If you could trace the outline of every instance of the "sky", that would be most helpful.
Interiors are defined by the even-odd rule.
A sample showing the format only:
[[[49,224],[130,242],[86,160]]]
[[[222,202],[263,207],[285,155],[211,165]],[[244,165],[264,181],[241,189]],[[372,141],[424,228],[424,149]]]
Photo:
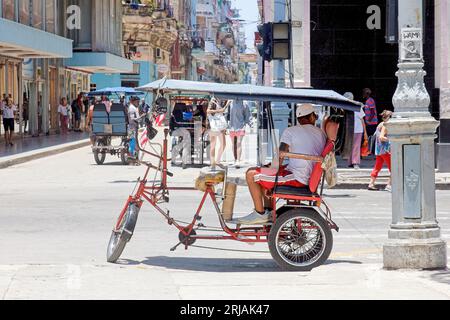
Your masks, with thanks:
[[[246,33],[246,38],[247,46],[250,51],[254,52],[254,32],[256,32],[259,18],[259,14],[257,4],[257,0],[232,0],[233,7],[241,10],[240,11],[241,19],[246,20],[243,22]]]

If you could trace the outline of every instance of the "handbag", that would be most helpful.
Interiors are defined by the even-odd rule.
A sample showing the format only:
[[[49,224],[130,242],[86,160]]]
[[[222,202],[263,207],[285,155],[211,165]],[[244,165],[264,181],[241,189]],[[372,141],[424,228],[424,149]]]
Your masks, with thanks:
[[[226,130],[228,126],[227,122],[224,115],[222,114],[216,113],[216,114],[208,116],[208,120],[210,125],[211,131],[216,132],[220,132]]]
[[[366,157],[370,155],[369,144],[368,140],[364,140],[364,142],[361,148],[361,155],[362,157]]]

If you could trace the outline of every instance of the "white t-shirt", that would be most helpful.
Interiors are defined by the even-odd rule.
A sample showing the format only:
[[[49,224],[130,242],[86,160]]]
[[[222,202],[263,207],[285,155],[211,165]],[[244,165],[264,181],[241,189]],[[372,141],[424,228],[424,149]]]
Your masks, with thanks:
[[[364,122],[365,113],[361,111],[359,112],[355,112],[354,115],[354,132],[355,134],[364,133],[364,129],[362,123],[363,120]]]
[[[289,145],[289,152],[317,156],[321,155],[325,147],[327,139],[325,133],[319,128],[312,125],[298,125],[285,129],[280,142]],[[308,185],[311,174],[315,164],[314,162],[300,159],[289,159],[289,163],[286,169],[293,173],[297,181],[305,185]]]
[[[58,113],[62,114],[64,116],[68,116],[69,109],[69,105],[64,106],[60,104],[58,107]]]
[[[132,120],[139,118],[139,111],[137,107],[130,103],[128,107],[128,110],[129,124],[131,128],[136,128],[137,126],[136,122]]]
[[[9,107],[5,104],[2,105],[3,117],[5,119],[14,119],[14,112],[18,111],[17,110],[17,108],[14,104],[10,107]]]

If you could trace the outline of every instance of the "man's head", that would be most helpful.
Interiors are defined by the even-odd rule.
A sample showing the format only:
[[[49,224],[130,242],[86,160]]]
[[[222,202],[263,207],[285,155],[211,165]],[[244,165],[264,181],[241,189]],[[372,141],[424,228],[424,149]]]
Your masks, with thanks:
[[[371,89],[367,88],[366,88],[364,89],[363,90],[363,98],[366,99],[370,98],[372,96],[372,92]]]
[[[134,96],[130,98],[130,103],[137,107],[139,106],[140,99],[138,97]]]
[[[296,112],[296,116],[300,125],[306,125],[308,124],[315,125],[317,118],[318,118],[316,112],[315,114],[315,109],[313,105],[311,104],[298,104],[297,107]]]

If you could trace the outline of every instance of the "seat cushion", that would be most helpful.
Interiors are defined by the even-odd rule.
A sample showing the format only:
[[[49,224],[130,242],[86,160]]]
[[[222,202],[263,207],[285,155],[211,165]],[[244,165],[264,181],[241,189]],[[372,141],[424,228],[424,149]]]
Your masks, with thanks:
[[[309,186],[310,191],[314,193],[317,192],[320,183],[323,175],[322,163],[315,163],[314,168],[310,177]],[[328,141],[321,155],[323,157],[324,157],[334,150],[334,144],[332,141]]]
[[[309,187],[302,187],[300,188],[288,186],[278,186],[275,190],[274,194],[283,195],[293,196],[314,197],[320,197],[317,193],[313,192],[310,191]]]

